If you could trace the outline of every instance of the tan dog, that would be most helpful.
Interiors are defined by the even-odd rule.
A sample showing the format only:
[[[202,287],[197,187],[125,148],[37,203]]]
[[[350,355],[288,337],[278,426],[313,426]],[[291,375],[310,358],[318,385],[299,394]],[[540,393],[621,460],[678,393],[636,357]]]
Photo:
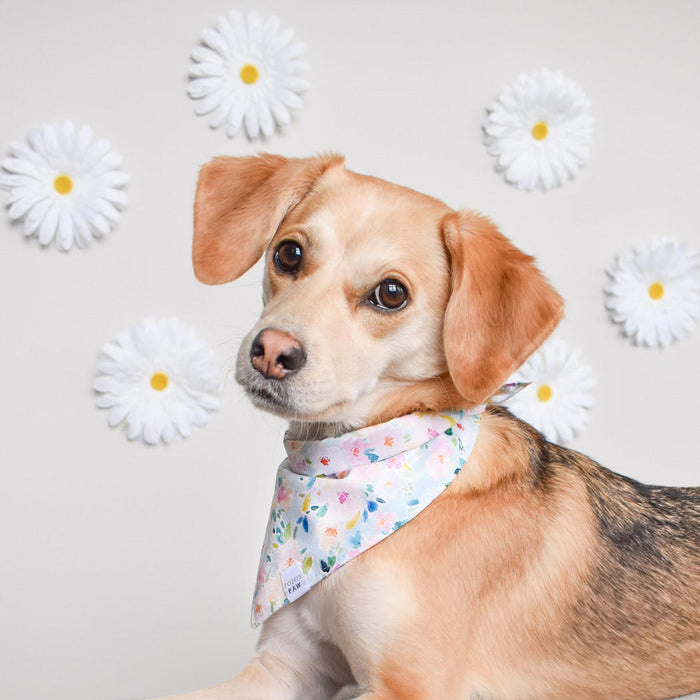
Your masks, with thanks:
[[[256,656],[238,677],[220,686],[185,697],[213,700],[313,700],[360,697],[366,700],[569,699],[639,700],[670,697],[700,689],[700,490],[648,487],[613,473],[578,453],[546,442],[539,433],[501,408],[488,408],[470,460],[449,488],[420,515],[275,614],[264,624]],[[202,169],[195,204],[194,265],[198,279],[216,285],[236,279],[265,254],[264,312],[241,346],[236,377],[256,405],[289,419],[297,438],[328,436],[414,411],[473,406],[486,400],[546,338],[562,316],[562,302],[526,255],[513,247],[488,220],[473,212],[455,212],[439,201],[380,180],[346,171],[341,157],[290,159],[268,155],[258,158],[217,158]]]

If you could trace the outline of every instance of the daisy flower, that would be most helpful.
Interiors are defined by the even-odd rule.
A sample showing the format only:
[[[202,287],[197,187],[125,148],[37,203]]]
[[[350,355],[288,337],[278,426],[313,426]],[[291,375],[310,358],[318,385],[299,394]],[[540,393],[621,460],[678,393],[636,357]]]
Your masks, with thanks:
[[[608,296],[606,304],[614,321],[622,325],[623,333],[632,338],[636,345],[667,347],[673,339],[680,340],[695,327],[697,318],[700,313],[700,255],[675,239],[654,239],[649,245],[641,244],[620,254],[615,262],[608,270],[611,281],[604,288]]]
[[[584,429],[588,418],[587,411],[594,403],[590,392],[595,384],[590,367],[580,363],[581,351],[571,351],[566,343],[559,339],[550,339],[527,360],[514,376],[517,381],[527,381],[532,383],[506,402],[506,406],[516,415],[542,432],[549,441],[567,443]]]
[[[193,428],[205,425],[220,403],[216,397],[220,389],[211,351],[192,329],[188,329],[175,319],[154,320],[146,319],[132,329],[119,333],[114,341],[104,345],[98,364],[98,378],[93,386],[98,393],[97,407],[109,409],[108,422],[112,428],[126,420],[127,438],[153,445],[161,441],[168,444],[176,437],[188,438]]]
[[[249,138],[254,139],[261,133],[268,137],[275,131],[275,122],[283,127],[291,122],[290,109],[299,109],[304,105],[298,94],[309,88],[309,83],[299,76],[310,67],[300,56],[307,50],[304,44],[291,42],[294,33],[293,29],[280,30],[278,17],[263,20],[255,10],[250,12],[246,20],[233,9],[227,17],[218,17],[216,29],[206,28],[201,35],[202,44],[195,47],[191,55],[194,63],[190,71],[191,80],[188,91],[190,97],[200,101],[194,110],[198,115],[211,114],[209,124],[214,129],[225,125],[228,137],[236,136],[244,123]]]
[[[120,211],[127,203],[127,196],[121,189],[128,181],[127,175],[119,169],[123,159],[118,152],[111,150],[110,142],[104,139],[93,142],[93,131],[85,125],[76,131],[71,121],[66,121],[61,124],[45,123],[38,129],[30,131],[27,143],[13,141],[9,147],[12,155],[0,163],[5,172],[0,174],[0,188],[9,191],[7,203],[11,220],[23,220],[25,236],[37,235],[41,244],[46,246],[55,239],[57,247],[64,252],[70,250],[74,244],[82,249],[92,238],[107,234],[120,217]]]
[[[497,170],[504,171],[506,180],[525,190],[548,190],[561,185],[574,176],[589,155],[594,120],[590,113],[590,101],[576,83],[557,72],[543,69],[530,75],[521,75],[515,83],[503,89],[496,101],[488,108],[489,113],[483,124],[485,139],[489,154],[497,157]]]

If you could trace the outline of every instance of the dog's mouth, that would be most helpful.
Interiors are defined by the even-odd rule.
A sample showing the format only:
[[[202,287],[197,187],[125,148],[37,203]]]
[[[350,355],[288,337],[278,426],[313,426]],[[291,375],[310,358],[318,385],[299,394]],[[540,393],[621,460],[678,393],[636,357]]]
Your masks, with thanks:
[[[282,388],[275,385],[263,386],[252,384],[246,384],[244,387],[246,392],[257,407],[285,417],[289,415],[293,410],[288,397]]]
[[[266,380],[258,381],[257,376],[239,382],[254,405],[258,408],[287,419],[305,422],[323,420],[325,415],[344,405],[344,401],[338,401],[322,408],[309,411],[307,407],[298,404],[290,395],[291,388],[282,382]]]

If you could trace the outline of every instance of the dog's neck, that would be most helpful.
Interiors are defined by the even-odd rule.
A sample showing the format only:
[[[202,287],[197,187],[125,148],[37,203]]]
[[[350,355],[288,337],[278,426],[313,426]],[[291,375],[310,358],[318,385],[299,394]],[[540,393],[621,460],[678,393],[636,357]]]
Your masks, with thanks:
[[[355,429],[354,426],[341,422],[313,422],[291,421],[287,432],[285,435],[285,439],[303,442],[308,441],[316,441],[331,437],[338,436]]]
[[[303,441],[318,440],[339,435],[368,426],[377,424],[418,411],[425,412],[439,412],[448,409],[472,408],[478,402],[471,402],[459,394],[449,374],[445,374],[418,382],[395,382],[376,396],[370,397],[364,406],[359,401],[354,415],[348,411],[336,420],[304,421],[291,421],[288,434],[289,439]]]

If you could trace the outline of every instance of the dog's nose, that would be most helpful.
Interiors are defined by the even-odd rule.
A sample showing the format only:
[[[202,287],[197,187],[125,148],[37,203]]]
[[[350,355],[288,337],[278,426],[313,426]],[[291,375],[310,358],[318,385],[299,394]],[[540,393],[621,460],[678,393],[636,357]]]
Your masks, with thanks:
[[[254,338],[250,351],[250,358],[252,366],[267,378],[282,379],[300,369],[306,362],[306,354],[300,342],[293,336],[285,332],[273,329],[264,329]]]

